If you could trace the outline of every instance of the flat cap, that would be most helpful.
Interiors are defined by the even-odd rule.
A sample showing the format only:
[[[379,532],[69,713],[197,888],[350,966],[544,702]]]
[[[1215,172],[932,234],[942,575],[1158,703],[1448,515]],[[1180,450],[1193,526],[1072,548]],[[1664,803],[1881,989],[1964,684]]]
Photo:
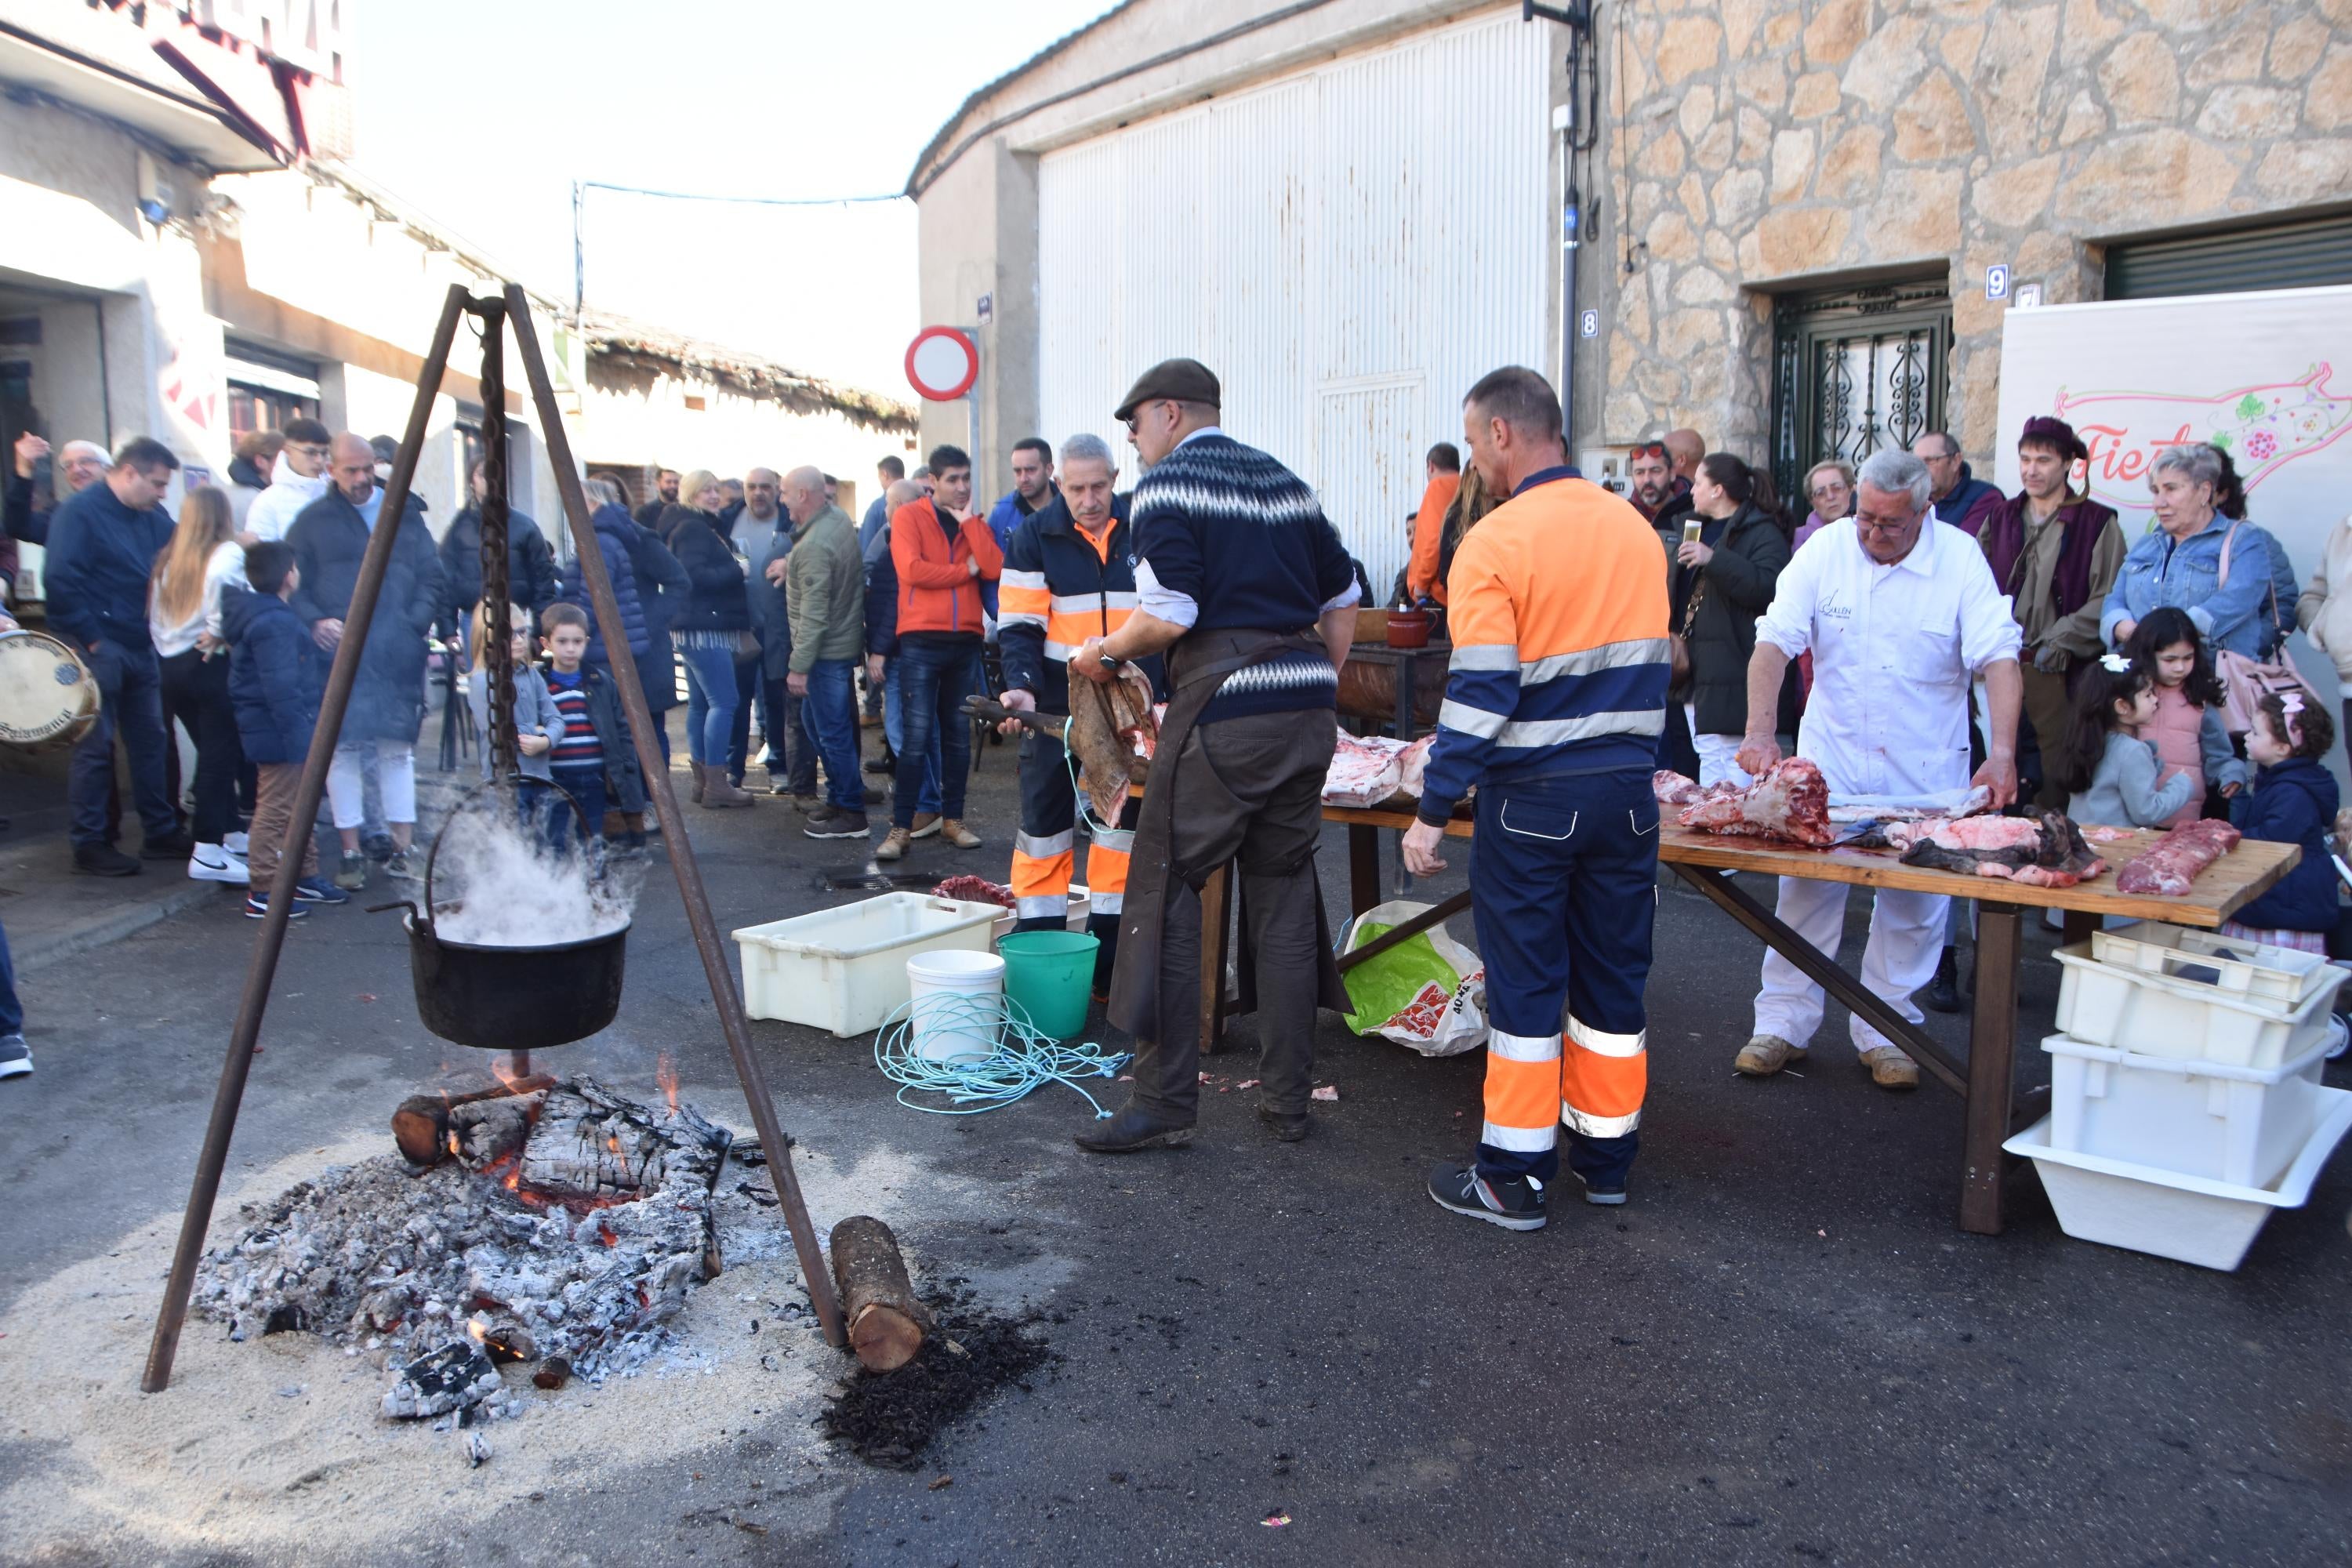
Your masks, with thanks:
[[[1176,358],[1161,362],[1142,374],[1116,409],[1114,417],[1125,421],[1137,406],[1147,402],[1168,399],[1203,404],[1213,407],[1221,407],[1221,387],[1216,375],[1197,361],[1188,358]]]

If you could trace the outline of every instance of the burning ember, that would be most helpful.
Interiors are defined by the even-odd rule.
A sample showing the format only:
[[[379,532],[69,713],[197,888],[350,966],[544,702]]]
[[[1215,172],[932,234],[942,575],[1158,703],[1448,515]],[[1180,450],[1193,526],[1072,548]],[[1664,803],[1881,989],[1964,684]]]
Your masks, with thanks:
[[[437,1163],[425,1170],[393,1153],[331,1170],[242,1214],[243,1231],[203,1259],[194,1293],[197,1309],[228,1323],[231,1339],[302,1329],[366,1355],[389,1374],[382,1410],[390,1416],[431,1416],[490,1402],[491,1414],[515,1414],[520,1402],[505,1394],[498,1366],[532,1361],[593,1382],[633,1370],[668,1343],[667,1327],[691,1289],[719,1267],[712,1192],[730,1136],[688,1107],[639,1105],[584,1078],[515,1094],[409,1101],[402,1116],[427,1104],[447,1130],[421,1142]]]

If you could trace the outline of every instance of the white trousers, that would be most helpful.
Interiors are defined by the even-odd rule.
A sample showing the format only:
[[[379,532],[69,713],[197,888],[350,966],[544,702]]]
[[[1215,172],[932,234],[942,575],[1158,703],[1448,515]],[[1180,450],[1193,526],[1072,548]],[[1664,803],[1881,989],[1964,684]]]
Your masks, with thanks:
[[[1861,971],[1862,985],[1914,1024],[1924,1017],[1910,997],[1933,979],[1943,941],[1949,896],[1878,889]],[[1777,1036],[1801,1048],[1807,1047],[1822,1021],[1826,1001],[1822,988],[1772,950],[1767,952],[1754,1008],[1754,1034]],[[1780,920],[1832,961],[1836,960],[1844,929],[1847,884],[1783,877],[1780,881],[1776,912]],[[1854,1015],[1850,1032],[1858,1053],[1895,1043]]]
[[[395,740],[383,739],[340,743],[333,752],[326,781],[333,823],[338,831],[362,827],[364,818],[363,792],[363,752],[372,751],[376,758],[384,819],[391,824],[414,824],[416,818],[414,744]]]
[[[1733,735],[1702,734],[1697,730],[1695,705],[1685,704],[1685,718],[1699,763],[1698,783],[1704,787],[1725,782],[1743,789],[1754,782],[1753,777],[1737,765],[1735,759],[1742,739]]]

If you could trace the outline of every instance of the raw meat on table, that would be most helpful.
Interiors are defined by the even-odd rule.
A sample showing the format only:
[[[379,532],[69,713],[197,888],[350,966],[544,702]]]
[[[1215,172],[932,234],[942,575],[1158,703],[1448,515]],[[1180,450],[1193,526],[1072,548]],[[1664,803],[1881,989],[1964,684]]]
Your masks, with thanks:
[[[2011,881],[2036,888],[2065,888],[2098,876],[2106,864],[2089,849],[2078,827],[2060,812],[2045,810],[2038,818],[1980,816],[1889,826],[1890,843],[1897,840],[1903,864]]]
[[[1328,805],[1361,809],[1376,805],[1397,793],[1402,781],[1401,746],[1340,732],[1322,791],[1322,799]]]
[[[1814,847],[1828,847],[1835,838],[1828,818],[1828,788],[1817,764],[1801,756],[1780,762],[1744,791],[1705,796],[1684,811],[1679,821],[1685,827],[1727,836],[1749,836]]]
[[[1697,782],[1673,770],[1661,769],[1653,773],[1654,797],[1661,806],[1685,806],[1695,804],[1702,798],[1705,793]]]
[[[2125,866],[2118,877],[2117,888],[2124,892],[2178,898],[2187,896],[2196,877],[2241,842],[2242,835],[2231,825],[2214,819],[2201,819],[2167,832],[2153,847]]]

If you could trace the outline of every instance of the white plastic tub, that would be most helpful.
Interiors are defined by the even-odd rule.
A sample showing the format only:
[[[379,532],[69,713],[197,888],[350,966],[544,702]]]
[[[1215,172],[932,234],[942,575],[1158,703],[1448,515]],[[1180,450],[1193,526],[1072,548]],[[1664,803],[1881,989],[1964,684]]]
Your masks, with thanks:
[[[2331,968],[2326,956],[2262,944],[2192,929],[2150,922],[2120,932],[2096,931],[2092,935],[2090,956],[2096,962],[2141,973],[2191,977],[2222,991],[2284,1008],[2297,1006],[2316,988],[2330,982],[2323,972]]]
[[[2327,1042],[2277,1068],[2259,1068],[2119,1051],[2053,1035],[2042,1043],[2052,1059],[2053,1088],[2048,1142],[2055,1150],[2099,1156],[2244,1186],[2264,1186],[2276,1180],[2294,1160],[2326,1106],[2321,1077]]]
[[[2004,1150],[2032,1160],[2063,1231],[2072,1237],[2225,1271],[2236,1269],[2256,1235],[2275,1209],[2302,1207],[2319,1172],[2352,1123],[2352,1091],[2321,1089],[2324,1103],[2318,1121],[2282,1179],[2265,1187],[2252,1187],[2187,1176],[2145,1165],[2056,1149],[2049,1143],[2050,1119],[2046,1118],[2004,1142]]]
[[[992,922],[1001,910],[995,904],[958,901],[911,892],[896,892],[840,907],[736,931],[747,1016],[809,1025],[845,1037],[875,1029],[890,1012],[910,1000],[905,961],[920,952],[946,949],[988,952]]]
[[[2301,1056],[2326,1038],[2329,1007],[2347,973],[2328,964],[2316,971],[2317,982],[2299,1003],[2291,1005],[2260,1001],[2182,973],[2152,973],[2096,962],[2084,943],[2057,951],[2063,970],[2055,1019],[2059,1032],[2078,1041],[2148,1055],[2267,1068]]]
[[[1091,910],[1091,895],[1086,885],[1074,883],[1067,890],[1066,927],[1069,931],[1081,932],[1087,931]],[[1016,912],[1000,908],[992,930],[992,937],[998,941],[1013,931],[1018,920]]]

